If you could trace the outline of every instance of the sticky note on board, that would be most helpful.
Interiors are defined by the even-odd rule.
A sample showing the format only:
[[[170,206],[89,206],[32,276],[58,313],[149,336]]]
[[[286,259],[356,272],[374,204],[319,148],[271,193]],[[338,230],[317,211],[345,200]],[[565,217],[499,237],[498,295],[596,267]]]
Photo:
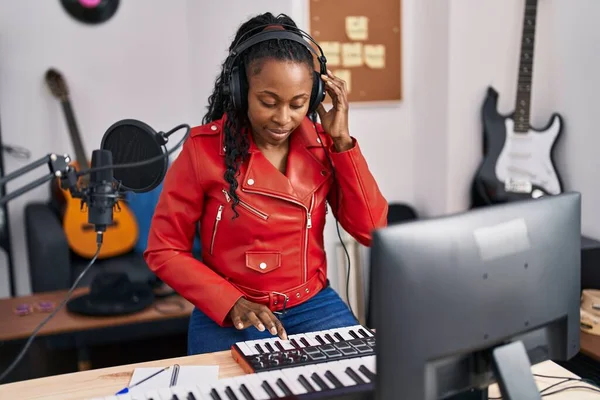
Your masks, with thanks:
[[[365,16],[347,16],[345,20],[346,33],[347,37],[351,40],[364,40],[368,39],[368,18]]]
[[[341,44],[338,42],[322,42],[319,44],[327,60],[327,66],[339,66],[341,62]]]
[[[337,77],[346,82],[347,90],[348,93],[352,92],[351,91],[351,71],[347,69],[337,69],[339,70],[334,70],[332,71],[333,75]]]
[[[365,65],[370,68],[379,69],[385,68],[385,46],[381,44],[377,45],[370,45],[364,44],[364,59]]]
[[[342,43],[342,67],[358,67],[363,65],[363,52],[362,43],[358,42],[359,43]]]

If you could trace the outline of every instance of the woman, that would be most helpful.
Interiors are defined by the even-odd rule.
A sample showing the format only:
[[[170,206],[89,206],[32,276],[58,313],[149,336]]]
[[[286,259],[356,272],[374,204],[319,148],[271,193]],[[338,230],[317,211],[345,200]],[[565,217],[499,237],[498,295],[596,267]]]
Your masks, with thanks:
[[[362,244],[370,245],[372,230],[386,225],[388,204],[380,192],[355,139],[349,135],[346,83],[329,73],[321,77],[334,106],[327,112],[321,104],[317,110],[322,124],[313,124],[307,116],[314,82],[313,54],[301,43],[284,39],[259,42],[241,53],[239,59],[243,80],[242,104],[237,108],[224,90],[228,77],[225,68],[217,79],[202,126],[193,128],[179,155],[169,169],[153,218],[145,258],[151,270],[163,281],[196,306],[191,316],[188,337],[188,354],[196,354],[227,349],[235,342],[278,336],[284,340],[290,334],[354,325],[357,321],[343,301],[328,285],[323,235],[328,203],[342,227]],[[270,29],[293,29],[295,23],[287,16],[267,13],[248,20],[239,29],[229,51],[242,38],[248,38],[268,25]],[[202,263],[191,255],[193,236],[199,225],[202,248]]]

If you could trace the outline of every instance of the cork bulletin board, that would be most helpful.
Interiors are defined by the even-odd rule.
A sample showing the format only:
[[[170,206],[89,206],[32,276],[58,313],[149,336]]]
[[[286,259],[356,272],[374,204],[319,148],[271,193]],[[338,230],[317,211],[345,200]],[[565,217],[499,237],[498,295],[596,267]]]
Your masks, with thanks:
[[[309,0],[310,20],[310,34],[321,47],[327,59],[328,68],[336,75],[347,82],[349,90],[349,102],[402,101],[401,38],[401,0]],[[331,101],[328,95],[326,101]]]

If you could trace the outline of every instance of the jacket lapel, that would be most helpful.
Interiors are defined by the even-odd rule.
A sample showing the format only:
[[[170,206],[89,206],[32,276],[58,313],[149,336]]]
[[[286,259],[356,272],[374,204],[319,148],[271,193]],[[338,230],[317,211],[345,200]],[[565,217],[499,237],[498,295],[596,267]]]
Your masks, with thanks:
[[[329,179],[330,171],[330,167],[326,158],[322,162],[317,156],[317,154],[323,154],[322,146],[312,124],[307,117],[300,126],[293,134],[291,138],[290,147],[287,164],[287,176],[297,195],[298,199],[308,206],[310,205],[311,195],[324,183]]]

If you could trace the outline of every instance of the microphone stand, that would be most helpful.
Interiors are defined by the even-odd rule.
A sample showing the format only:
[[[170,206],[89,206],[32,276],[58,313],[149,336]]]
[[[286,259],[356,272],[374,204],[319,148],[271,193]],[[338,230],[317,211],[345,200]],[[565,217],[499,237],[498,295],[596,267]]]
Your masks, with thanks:
[[[0,187],[4,187],[9,182],[45,164],[47,165],[50,171],[48,174],[10,193],[0,197],[0,207],[4,206],[9,201],[55,178],[61,178],[61,187],[64,189],[68,187],[73,197],[84,197],[76,188],[77,181],[76,170],[68,164],[72,161],[68,155],[59,155],[51,153],[1,178],[0,179]],[[16,294],[13,265],[9,265],[8,271],[9,277],[11,297]],[[9,224],[7,217],[5,223]]]

